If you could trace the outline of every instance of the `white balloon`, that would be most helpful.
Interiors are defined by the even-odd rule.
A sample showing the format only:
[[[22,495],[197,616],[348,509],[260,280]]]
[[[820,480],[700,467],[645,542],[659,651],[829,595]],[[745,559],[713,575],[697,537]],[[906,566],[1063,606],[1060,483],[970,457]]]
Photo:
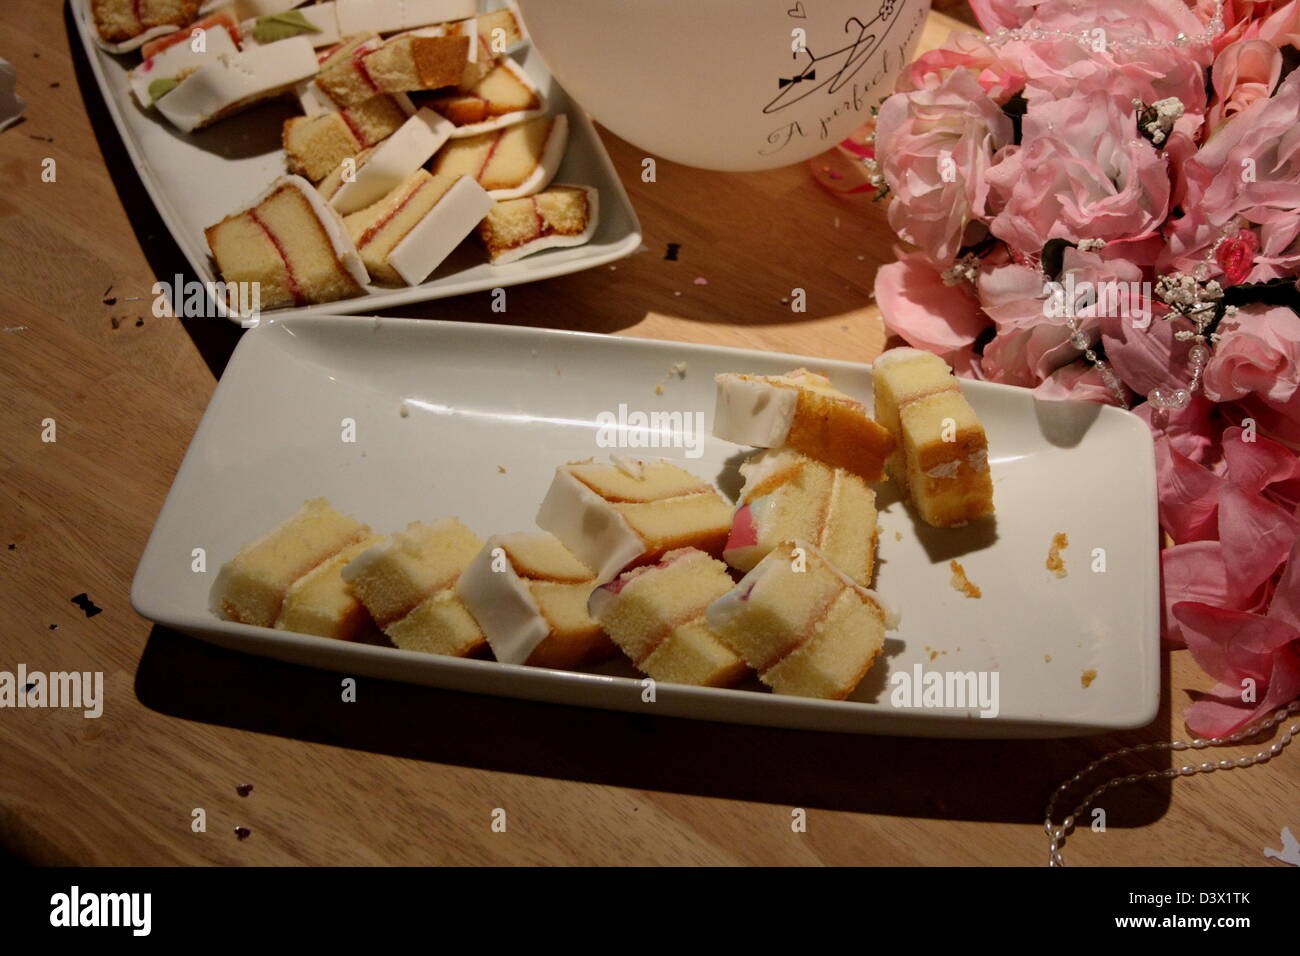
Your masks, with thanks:
[[[615,134],[656,155],[688,165],[718,170],[755,170],[791,164],[815,156],[838,143],[870,118],[870,110],[892,91],[896,76],[911,59],[931,3],[926,0],[517,0],[536,48],[558,80],[585,110]]]

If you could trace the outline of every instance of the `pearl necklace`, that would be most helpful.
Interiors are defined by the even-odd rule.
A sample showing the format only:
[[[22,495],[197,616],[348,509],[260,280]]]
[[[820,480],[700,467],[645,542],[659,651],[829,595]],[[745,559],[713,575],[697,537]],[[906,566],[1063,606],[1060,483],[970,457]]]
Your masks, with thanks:
[[[1200,749],[1236,744],[1287,720],[1290,714],[1300,712],[1300,700],[1296,700],[1255,724],[1228,736],[1205,739],[1196,738],[1188,742],[1178,740],[1137,745],[1110,752],[1094,761],[1057,787],[1047,805],[1045,827],[1049,840],[1049,866],[1065,866],[1060,850],[1067,835],[1074,827],[1077,819],[1101,794],[1110,789],[1135,782],[1241,768],[1263,763],[1280,754],[1300,731],[1300,721],[1284,729],[1280,738],[1270,746],[1251,755],[1166,769],[1113,777],[1096,787],[1057,825],[1052,821],[1058,799],[1085,776],[1103,764],[1124,755],[1150,751]]]

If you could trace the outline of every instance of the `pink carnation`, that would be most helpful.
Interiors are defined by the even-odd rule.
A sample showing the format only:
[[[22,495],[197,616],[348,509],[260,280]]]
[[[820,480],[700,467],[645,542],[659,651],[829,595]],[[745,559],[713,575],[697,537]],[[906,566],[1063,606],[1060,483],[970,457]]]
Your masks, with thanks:
[[[988,169],[995,151],[1012,140],[1012,127],[1009,118],[988,98],[969,71],[959,69],[947,75],[936,87],[891,95],[880,108],[875,139],[882,172],[894,196],[888,212],[890,224],[900,236],[940,262],[952,260],[967,241],[967,227],[984,216],[988,186]]]
[[[1003,157],[988,172],[990,209],[998,210],[990,225],[991,232],[1022,253],[1036,255],[1050,238],[1134,239],[1155,231],[1168,214],[1170,183],[1164,160],[1147,140],[1138,137],[1133,106],[1099,91],[1088,95],[1033,105],[1024,117],[1022,146],[1004,151]]]

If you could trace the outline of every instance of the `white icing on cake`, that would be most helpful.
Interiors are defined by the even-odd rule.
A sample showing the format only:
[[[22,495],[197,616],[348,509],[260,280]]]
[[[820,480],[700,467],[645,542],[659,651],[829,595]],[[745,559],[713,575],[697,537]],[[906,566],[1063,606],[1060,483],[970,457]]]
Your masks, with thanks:
[[[339,28],[343,35],[369,31],[383,34],[397,32],[427,25],[474,17],[477,12],[475,0],[337,0],[337,15]]]
[[[739,472],[744,479],[744,483],[740,493],[740,500],[744,501],[752,490],[760,486],[774,475],[794,468],[805,457],[798,452],[788,448],[775,448],[765,450],[743,462],[739,467]]]
[[[599,218],[599,192],[593,187],[577,186],[586,192],[588,203],[588,221],[583,231],[579,234],[570,236],[554,234],[535,239],[500,253],[491,259],[491,265],[504,265],[541,251],[552,248],[581,246],[589,242],[598,228]]]
[[[499,63],[516,76],[520,82],[533,92],[540,105],[536,108],[509,112],[482,122],[459,126],[453,134],[453,138],[461,138],[493,131],[546,114],[546,103],[537,87],[520,66],[510,57],[502,57]]]
[[[503,663],[524,664],[536,648],[550,634],[550,626],[527,585],[518,575],[506,556],[502,570],[494,570],[493,550],[500,546],[500,538],[495,536],[488,539],[486,544],[464,570],[456,584],[457,593],[485,635],[496,659]]]
[[[194,72],[156,104],[159,112],[183,132],[190,132],[207,124],[228,108],[248,106],[287,90],[318,71],[318,61],[310,42],[302,37],[295,37],[281,42],[221,56]]]
[[[784,445],[797,407],[798,389],[779,387],[731,373],[716,375],[717,392],[712,433],[717,437],[737,444],[768,448],[778,448]]]
[[[324,2],[298,8],[295,12],[302,16],[308,23],[317,28],[317,32],[299,34],[308,39],[315,48],[332,46],[338,43],[345,34],[341,32],[336,14],[336,0],[324,0]],[[254,37],[253,32],[259,16],[255,16],[240,23],[241,41],[245,48],[262,45]]]
[[[934,356],[934,353],[910,347],[897,347],[884,352],[871,363],[873,368],[879,368],[884,369],[903,361],[915,359],[919,357]]]
[[[602,584],[617,576],[626,566],[645,552],[644,543],[615,507],[575,477],[566,466],[560,466],[535,518],[539,527],[554,534],[579,560],[595,570],[596,582]]]
[[[434,111],[424,108],[405,122],[398,130],[368,153],[363,163],[357,165],[353,181],[342,183],[329,199],[329,204],[341,215],[347,215],[379,201],[429,160],[450,136],[453,125]]]
[[[524,197],[535,194],[546,188],[554,177],[564,157],[568,134],[568,116],[562,113],[554,117],[549,130],[537,165],[529,176],[518,186],[513,188],[489,190],[489,194],[497,201]]]
[[[471,176],[461,176],[436,204],[394,247],[388,257],[388,262],[408,285],[417,285],[423,282],[466,236],[470,234],[491,208],[493,200]]]
[[[611,453],[610,458],[616,468],[633,479],[641,479],[644,474],[644,467],[645,463],[643,460],[631,458]]]
[[[129,72],[128,79],[133,95],[143,108],[151,108],[155,102],[149,93],[149,87],[155,80],[176,78],[183,72],[193,71],[212,62],[222,55],[237,53],[239,49],[224,26],[205,29],[205,48],[203,52],[194,51],[192,40],[177,43],[148,58]]]

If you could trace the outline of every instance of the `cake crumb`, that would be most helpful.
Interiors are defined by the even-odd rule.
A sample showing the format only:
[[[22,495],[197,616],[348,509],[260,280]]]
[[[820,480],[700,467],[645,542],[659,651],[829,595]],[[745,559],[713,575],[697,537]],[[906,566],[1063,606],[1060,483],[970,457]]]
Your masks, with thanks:
[[[969,580],[963,567],[957,560],[951,560],[950,565],[952,573],[950,584],[954,589],[968,598],[978,599],[982,597],[982,592],[980,588]]]
[[[399,407],[399,413],[400,417],[405,418],[409,417],[410,411],[409,407],[404,401]]]
[[[931,650],[929,657],[931,661],[935,660],[939,656],[937,650]]]
[[[1068,574],[1061,552],[1069,546],[1068,536],[1064,532],[1059,532],[1054,535],[1049,553],[1045,563],[1046,569],[1050,571],[1058,578],[1065,578]]]
[[[1045,663],[1049,663],[1052,661],[1052,657],[1049,653],[1049,655],[1044,655],[1044,659]]]
[[[1097,676],[1096,670],[1089,669],[1084,671],[1081,675],[1081,686],[1086,689],[1090,686]]]
[[[670,366],[660,381],[655,387],[655,395],[664,395],[663,385],[675,376],[680,379],[685,379],[687,370],[687,363],[684,361],[679,361]]]
[[[505,474],[508,472],[504,466],[498,465],[497,469],[500,474]]]
[[[896,541],[901,541],[902,537],[901,532],[895,530],[894,535]]]

